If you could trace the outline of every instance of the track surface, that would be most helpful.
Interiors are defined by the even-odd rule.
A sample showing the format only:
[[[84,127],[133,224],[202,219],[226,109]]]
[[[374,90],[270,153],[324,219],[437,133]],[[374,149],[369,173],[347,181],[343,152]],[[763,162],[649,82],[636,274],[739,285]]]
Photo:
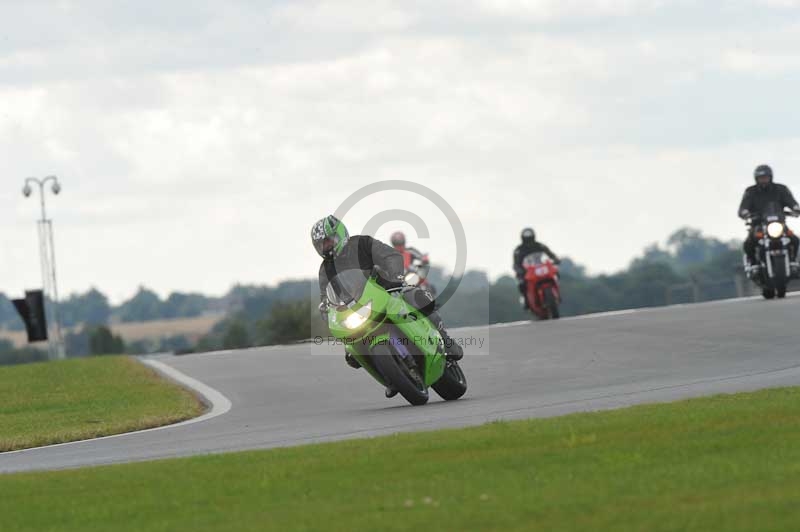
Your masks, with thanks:
[[[483,339],[483,348],[467,347],[463,366],[471,388],[462,400],[449,404],[434,398],[424,407],[410,407],[401,397],[385,400],[382,389],[362,370],[353,370],[344,364],[341,347],[304,345],[178,357],[160,357],[161,361],[223,393],[233,403],[230,412],[203,422],[148,432],[11,453],[0,454],[0,472],[63,468],[290,445],[410,431],[473,425],[493,420],[550,416],[710,394],[800,384],[800,296],[781,301],[739,300],[574,318],[558,321],[453,330],[453,337]]]

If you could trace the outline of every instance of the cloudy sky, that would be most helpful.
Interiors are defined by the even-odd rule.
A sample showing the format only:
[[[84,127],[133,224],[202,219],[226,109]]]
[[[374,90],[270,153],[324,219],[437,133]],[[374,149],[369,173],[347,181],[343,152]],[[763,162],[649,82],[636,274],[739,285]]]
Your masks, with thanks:
[[[315,275],[318,260],[309,242],[310,225],[360,187],[384,179],[402,179],[425,184],[445,198],[462,220],[468,239],[468,267],[485,269],[493,278],[510,270],[510,255],[523,225],[533,225],[548,245],[601,273],[621,269],[648,243],[662,240],[680,225],[691,225],[728,240],[744,233],[734,211],[755,165],[772,163],[781,182],[800,188],[800,0],[663,1],[649,0],[230,1],[46,1],[0,2],[0,245],[0,291],[16,294],[40,284],[35,227],[38,205],[20,194],[24,177],[58,174],[64,193],[47,201],[55,223],[61,292],[83,291],[95,285],[119,302],[144,284],[163,294],[176,289],[222,294],[235,282],[261,283]],[[425,198],[401,192],[377,194],[361,202],[347,217],[352,233],[378,212],[399,207],[420,214],[428,225],[431,238],[415,242],[441,263],[451,266],[455,243],[445,217]],[[401,223],[382,227],[377,236],[385,236]]]

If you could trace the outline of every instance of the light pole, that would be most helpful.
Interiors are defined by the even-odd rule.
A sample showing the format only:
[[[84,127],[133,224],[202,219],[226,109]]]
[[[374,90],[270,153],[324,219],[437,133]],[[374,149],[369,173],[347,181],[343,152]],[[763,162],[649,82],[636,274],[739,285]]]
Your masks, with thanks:
[[[61,191],[61,187],[56,176],[52,175],[41,179],[32,177],[26,178],[23,190],[23,194],[26,198],[31,196],[33,192],[32,184],[39,187],[41,207],[41,219],[37,222],[38,230],[43,287],[45,295],[45,305],[47,316],[48,328],[53,330],[55,334],[48,334],[49,355],[51,359],[65,359],[65,350],[60,323],[58,291],[57,283],[55,253],[52,222],[46,215],[45,200],[45,185],[51,181],[51,192],[57,196]]]

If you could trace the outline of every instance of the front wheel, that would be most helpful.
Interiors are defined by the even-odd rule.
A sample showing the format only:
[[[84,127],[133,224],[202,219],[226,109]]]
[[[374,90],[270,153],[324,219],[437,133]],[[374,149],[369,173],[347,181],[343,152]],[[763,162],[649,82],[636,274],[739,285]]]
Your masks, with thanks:
[[[548,319],[560,319],[560,311],[557,299],[552,289],[549,288],[544,291],[544,298],[545,308],[548,315]]]
[[[405,398],[412,405],[422,405],[428,402],[429,395],[422,376],[416,368],[409,367],[400,356],[389,345],[376,345],[372,350],[372,360],[377,370],[384,378],[386,384],[391,386]]]
[[[453,361],[447,361],[445,370],[441,378],[435,383],[432,386],[438,395],[447,401],[456,400],[463,396],[467,390],[467,383],[463,372],[457,362]]]
[[[786,266],[786,260],[783,256],[778,260],[771,258],[773,261],[773,276],[771,280],[771,283],[778,298],[784,298],[786,295],[789,273]]]

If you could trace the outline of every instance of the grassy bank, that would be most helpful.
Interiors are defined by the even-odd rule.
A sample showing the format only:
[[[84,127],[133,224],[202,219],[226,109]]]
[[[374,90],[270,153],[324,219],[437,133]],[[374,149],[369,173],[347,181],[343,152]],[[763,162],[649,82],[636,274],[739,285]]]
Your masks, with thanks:
[[[780,389],[542,420],[495,423],[469,429],[413,434],[275,450],[198,457],[67,471],[0,476],[0,521],[15,531],[51,530],[55,531],[160,530],[212,531],[311,530],[330,531],[430,529],[440,531],[490,530],[595,531],[796,531],[800,508],[800,389]]]
[[[163,425],[196,416],[202,411],[202,406],[190,392],[160,377],[151,369],[128,357],[94,357],[54,362],[0,367],[0,451],[5,451],[102,436]]]

